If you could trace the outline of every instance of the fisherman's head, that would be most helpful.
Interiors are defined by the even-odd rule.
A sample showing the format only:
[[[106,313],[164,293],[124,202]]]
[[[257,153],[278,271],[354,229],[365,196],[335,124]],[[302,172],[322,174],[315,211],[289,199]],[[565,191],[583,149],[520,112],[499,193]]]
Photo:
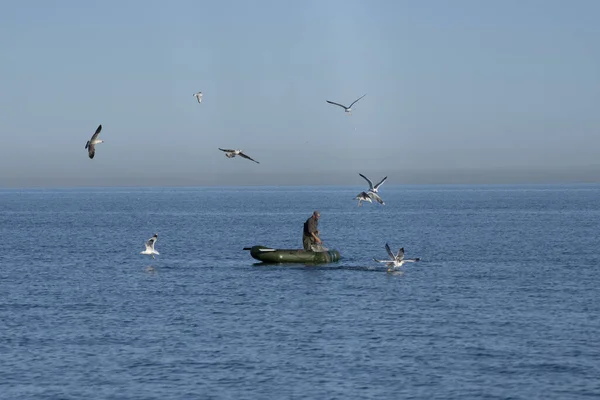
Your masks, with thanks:
[[[316,210],[313,213],[314,218],[318,220],[320,217],[320,212]]]

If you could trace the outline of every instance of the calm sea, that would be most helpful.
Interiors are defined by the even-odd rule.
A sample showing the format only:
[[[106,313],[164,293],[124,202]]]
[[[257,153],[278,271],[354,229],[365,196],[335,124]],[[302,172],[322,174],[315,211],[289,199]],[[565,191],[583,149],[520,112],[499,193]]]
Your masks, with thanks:
[[[379,190],[387,205],[367,204],[359,208],[353,198],[364,187],[114,188],[47,190],[0,190],[0,399],[555,399],[587,399],[600,397],[600,185],[397,186],[386,184]],[[342,261],[326,266],[257,266],[244,247],[260,244],[274,247],[301,248],[302,225],[315,208],[321,211],[320,229],[325,246],[340,250]],[[403,266],[403,273],[389,274],[371,259],[385,257],[385,242],[395,250],[404,246],[407,257],[421,257],[421,262]],[[140,253],[153,233],[158,233],[156,261]]]

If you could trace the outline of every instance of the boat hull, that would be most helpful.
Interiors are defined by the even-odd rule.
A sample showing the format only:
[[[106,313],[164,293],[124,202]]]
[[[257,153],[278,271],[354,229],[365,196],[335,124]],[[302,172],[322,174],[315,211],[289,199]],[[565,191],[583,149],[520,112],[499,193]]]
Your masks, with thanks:
[[[293,263],[316,264],[322,264],[336,262],[341,258],[340,254],[336,249],[319,252],[309,251],[298,249],[274,249],[263,246],[254,246],[249,249],[252,257],[264,263]]]

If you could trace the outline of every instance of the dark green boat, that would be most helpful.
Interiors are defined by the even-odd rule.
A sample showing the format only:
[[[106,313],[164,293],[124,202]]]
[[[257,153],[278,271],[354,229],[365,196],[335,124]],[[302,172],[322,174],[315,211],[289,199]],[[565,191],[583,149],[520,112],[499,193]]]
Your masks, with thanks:
[[[309,251],[301,249],[275,249],[262,246],[254,246],[250,248],[244,248],[244,250],[249,250],[252,257],[265,263],[293,263],[316,264],[320,264],[336,262],[341,258],[340,253],[336,250],[316,251]]]

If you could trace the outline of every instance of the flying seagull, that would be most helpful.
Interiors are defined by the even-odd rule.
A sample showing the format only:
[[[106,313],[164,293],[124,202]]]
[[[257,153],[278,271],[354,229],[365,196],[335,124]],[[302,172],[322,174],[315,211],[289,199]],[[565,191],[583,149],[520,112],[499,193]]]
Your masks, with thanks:
[[[404,249],[403,247],[399,249],[398,253],[395,256],[386,242],[385,248],[390,258],[389,260],[379,260],[374,258],[374,261],[384,263],[388,266],[388,273],[400,267],[405,263],[410,262],[416,262],[420,261],[420,258],[404,259]]]
[[[155,235],[149,239],[145,242],[145,250],[139,254],[147,254],[151,255],[153,259],[155,259],[154,255],[159,255],[159,252],[154,249],[154,245],[157,240],[158,236],[157,234],[153,234]]]
[[[255,162],[255,163],[259,163],[259,162],[246,155],[241,151],[243,150],[235,149],[224,149],[220,148],[218,149],[226,153],[225,156],[229,158],[233,158],[237,155]]]
[[[198,103],[201,103],[202,101],[202,96],[203,96],[202,92],[199,92],[193,95],[193,96],[197,98]]]
[[[363,191],[363,192],[360,193],[353,199],[358,200],[358,205],[359,207],[362,206],[362,202],[365,201],[372,203],[372,200],[368,193],[367,193]]]
[[[102,125],[99,125],[96,131],[89,141],[88,140],[84,148],[88,150],[88,155],[90,159],[93,159],[95,154],[95,145],[104,142],[103,140],[98,139],[98,137],[102,129]]]
[[[372,181],[364,175],[360,173],[358,174],[367,181],[369,185],[369,189],[367,194],[373,199],[380,203],[380,204],[385,205],[384,201],[381,198],[378,194],[378,190],[380,186],[384,183],[387,178],[387,176],[383,178],[380,182],[375,185],[373,185]]]
[[[327,103],[339,106],[343,108],[344,108],[345,112],[351,115],[351,111],[352,111],[351,107],[357,102],[361,99],[367,95],[365,94],[353,102],[352,102],[349,107],[347,107],[341,104],[327,100],[326,99]]]

